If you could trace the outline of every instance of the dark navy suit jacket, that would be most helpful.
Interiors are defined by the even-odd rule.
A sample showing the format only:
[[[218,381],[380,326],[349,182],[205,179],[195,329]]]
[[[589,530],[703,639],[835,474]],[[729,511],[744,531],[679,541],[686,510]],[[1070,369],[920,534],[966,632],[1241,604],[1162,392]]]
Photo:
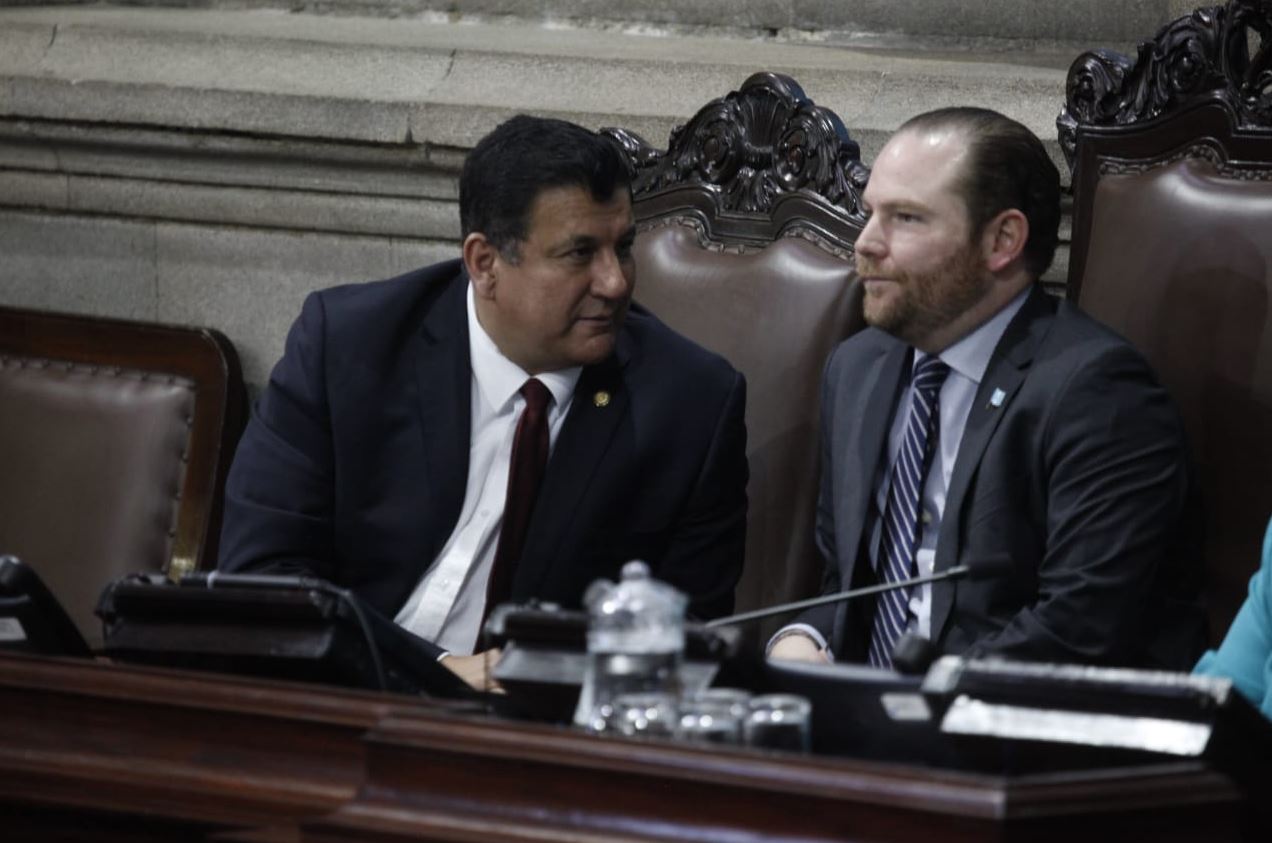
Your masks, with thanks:
[[[1205,645],[1205,622],[1198,595],[1203,566],[1198,544],[1198,514],[1181,419],[1142,357],[1125,341],[1067,303],[1059,302],[1037,286],[1009,325],[992,356],[969,414],[949,486],[936,549],[935,570],[969,565],[971,577],[933,585],[931,628],[933,641],[945,652],[1064,662],[1084,662],[1189,669]],[[826,560],[825,593],[875,580],[866,547],[875,518],[874,481],[882,469],[893,410],[904,384],[909,349],[901,340],[870,328],[841,343],[828,363],[823,386],[823,456],[816,538]],[[799,619],[821,629],[840,659],[864,658],[873,604],[866,601],[814,609]]]
[[[390,618],[404,604],[455,528],[465,493],[470,445],[471,375],[465,301],[467,280],[458,261],[449,261],[383,282],[336,287],[309,295],[240,444],[228,478],[219,566],[222,570],[313,574],[350,589]],[[512,588],[513,600],[535,598],[577,608],[586,587],[598,577],[614,579],[624,561],[643,558],[659,577],[690,595],[690,613],[706,618],[729,613],[743,558],[746,506],[745,381],[729,364],[678,335],[633,303],[610,359],[583,369],[568,416],[551,455]]]

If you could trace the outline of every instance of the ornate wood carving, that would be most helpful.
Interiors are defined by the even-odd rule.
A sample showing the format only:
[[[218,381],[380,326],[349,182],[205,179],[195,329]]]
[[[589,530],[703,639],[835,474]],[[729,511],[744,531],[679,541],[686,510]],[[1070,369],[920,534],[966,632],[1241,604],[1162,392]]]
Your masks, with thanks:
[[[869,171],[860,161],[860,149],[836,114],[813,103],[791,77],[764,71],[748,78],[740,89],[706,104],[688,123],[672,131],[667,151],[658,151],[637,134],[617,127],[602,130],[624,150],[633,171],[633,193],[661,216],[672,208],[673,202],[648,203],[656,197],[690,187],[711,197],[708,205],[681,196],[677,204],[693,207],[694,215],[705,223],[708,238],[722,233],[745,242],[768,241],[793,229],[810,228],[832,243],[849,244],[867,218],[861,207],[861,196]],[[780,205],[797,196],[820,208],[824,219],[802,226],[793,219],[781,221]],[[730,231],[725,219],[750,221],[752,225]],[[851,229],[850,237],[832,232],[835,227]],[[757,220],[773,221],[771,226],[756,226]]]
[[[1230,0],[1226,6],[1203,7],[1165,26],[1153,40],[1140,44],[1136,59],[1106,49],[1084,53],[1071,65],[1066,86],[1066,104],[1057,121],[1062,149],[1073,168],[1077,129],[1081,126],[1120,126],[1146,121],[1196,98],[1212,97],[1229,104],[1241,128],[1270,126],[1272,117],[1272,3],[1267,0]],[[1252,57],[1251,41],[1258,42]]]
[[[1099,166],[1099,175],[1128,175],[1142,173],[1183,160],[1192,159],[1203,159],[1211,164],[1217,174],[1226,178],[1243,181],[1272,181],[1272,169],[1251,169],[1247,161],[1235,166],[1228,161],[1225,151],[1207,142],[1194,144],[1165,157],[1137,161],[1114,159],[1101,160]]]

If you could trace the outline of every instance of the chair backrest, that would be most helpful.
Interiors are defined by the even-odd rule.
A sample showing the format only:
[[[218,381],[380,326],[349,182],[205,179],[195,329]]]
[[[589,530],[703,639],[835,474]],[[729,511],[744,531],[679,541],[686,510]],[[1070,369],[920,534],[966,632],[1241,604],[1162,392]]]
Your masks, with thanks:
[[[215,331],[0,308],[0,552],[17,556],[36,570],[93,646],[101,643],[100,625],[92,615],[100,593],[109,581],[133,571],[188,572],[214,563],[223,481],[244,420],[245,394],[237,356],[228,340]]]
[[[1260,539],[1272,509],[1272,93],[1266,78],[1272,54],[1272,6],[1243,1],[1192,13],[1166,26],[1153,41],[1141,45],[1138,60],[1102,50],[1079,57],[1069,72],[1066,107],[1059,120],[1062,144],[1073,168],[1074,228],[1067,294],[1089,313],[1122,333],[1145,353],[1182,410],[1206,508],[1207,599],[1214,639],[1221,638],[1245,595],[1247,579],[1258,563]],[[1250,45],[1258,31],[1269,36],[1252,60]]]
[[[654,149],[637,136],[619,129],[605,130],[623,146],[635,171],[633,187],[638,228],[636,297],[676,330],[730,360],[747,378],[748,453],[751,470],[746,564],[736,597],[739,611],[816,593],[822,566],[813,541],[818,469],[819,387],[824,362],[834,345],[862,326],[861,295],[852,260],[853,244],[865,221],[859,199],[867,174],[859,159],[859,151],[836,114],[814,104],[790,77],[761,72],[748,78],[739,90],[706,104],[686,125],[673,131],[666,152]]]

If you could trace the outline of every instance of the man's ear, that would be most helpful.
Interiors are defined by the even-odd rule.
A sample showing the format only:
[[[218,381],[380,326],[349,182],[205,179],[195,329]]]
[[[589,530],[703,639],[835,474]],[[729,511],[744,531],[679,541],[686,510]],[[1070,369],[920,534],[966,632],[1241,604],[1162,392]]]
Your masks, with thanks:
[[[472,281],[475,294],[482,298],[493,298],[497,277],[498,251],[482,232],[472,232],[464,240],[461,252],[465,268]]]
[[[1002,271],[1021,256],[1029,235],[1029,223],[1023,212],[1017,209],[1009,209],[1001,212],[986,225],[982,239],[982,247],[986,265],[990,272],[996,273]]]

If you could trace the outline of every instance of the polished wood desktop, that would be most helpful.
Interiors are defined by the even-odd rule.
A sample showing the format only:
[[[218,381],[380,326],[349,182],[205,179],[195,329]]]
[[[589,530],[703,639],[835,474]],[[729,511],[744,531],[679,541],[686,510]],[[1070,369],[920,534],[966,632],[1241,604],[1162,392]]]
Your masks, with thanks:
[[[0,654],[0,816],[7,840],[436,841],[821,841],[1146,839],[1167,840],[1239,840],[1242,794],[1225,776],[1192,762],[1023,776],[997,776],[857,760],[600,738],[562,727],[507,721],[454,704],[322,687],[84,661]]]

